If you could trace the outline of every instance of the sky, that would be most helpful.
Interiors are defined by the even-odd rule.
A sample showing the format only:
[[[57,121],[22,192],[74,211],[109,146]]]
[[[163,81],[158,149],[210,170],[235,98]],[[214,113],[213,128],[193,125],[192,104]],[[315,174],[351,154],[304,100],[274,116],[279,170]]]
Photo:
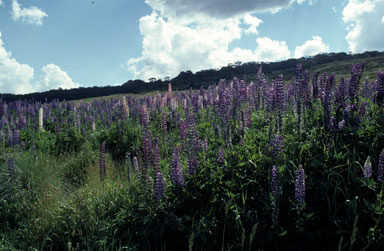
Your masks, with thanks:
[[[384,0],[171,0],[0,0],[0,93],[23,94],[60,88],[65,89],[96,86],[113,86],[120,85],[131,79],[141,79],[146,81],[153,77],[159,79],[176,77],[181,71],[195,71],[219,68],[235,62],[272,62],[316,55],[320,53],[343,52],[358,53],[371,50],[384,51]]]

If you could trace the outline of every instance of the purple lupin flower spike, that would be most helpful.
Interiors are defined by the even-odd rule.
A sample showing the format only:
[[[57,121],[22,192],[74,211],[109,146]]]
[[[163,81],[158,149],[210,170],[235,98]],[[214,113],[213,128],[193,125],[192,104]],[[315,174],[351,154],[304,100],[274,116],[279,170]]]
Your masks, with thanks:
[[[196,155],[191,151],[190,151],[188,155],[187,165],[188,169],[187,172],[188,170],[188,175],[192,175],[196,173],[198,164],[198,160]]]
[[[170,175],[171,181],[172,183],[177,185],[182,186],[184,185],[184,177],[182,165],[180,161],[180,152],[181,150],[179,146],[177,146],[173,151],[171,160],[170,171]]]
[[[276,107],[279,111],[280,110],[283,108],[284,102],[284,95],[283,76],[281,73],[277,78],[275,82],[276,100]]]
[[[225,159],[224,158],[224,149],[222,148],[220,148],[217,155],[217,161],[219,164],[223,164]]]
[[[370,160],[370,156],[368,156],[366,160],[363,168],[363,172],[364,178],[371,178],[372,176],[372,165]]]
[[[364,67],[364,63],[358,63],[352,65],[351,76],[350,81],[348,87],[348,94],[349,100],[352,104],[357,103],[358,95],[357,90],[358,92],[359,86],[359,82],[363,73]]]
[[[152,142],[151,144],[152,139],[151,134],[149,130],[145,130],[142,148],[143,157],[142,155],[143,161],[143,165],[144,163],[142,170],[142,178],[146,179],[147,173],[151,165],[152,155]]]
[[[332,86],[335,78],[335,74],[333,73],[328,77],[325,88],[323,92],[322,98],[322,102],[324,117],[324,126],[327,127],[329,126],[330,117],[331,107],[331,96]]]
[[[272,138],[270,143],[271,147],[271,156],[274,162],[277,162],[280,158],[281,153],[284,151],[284,137],[281,135],[274,134]]]
[[[13,133],[13,145],[15,148],[18,144],[19,138],[19,131],[17,130],[16,129]]]
[[[200,146],[201,150],[206,152],[207,150],[208,152],[208,140],[206,139],[204,139],[200,141]]]
[[[336,118],[332,116],[330,119],[330,124],[329,126],[332,132],[333,131],[336,129],[336,122],[337,124]]]
[[[319,87],[318,86],[318,77],[320,72],[317,72],[313,75],[312,80],[313,94],[313,98],[314,100],[318,98]]]
[[[339,82],[336,93],[335,94],[335,100],[334,102],[336,107],[335,108],[337,112],[339,108],[345,107],[345,83],[344,78],[341,78],[339,81]]]
[[[167,123],[167,119],[165,114],[163,114],[162,119],[163,136],[165,138],[167,134],[168,130]]]
[[[275,165],[272,168],[272,178],[271,182],[272,188],[272,194],[274,199],[276,200],[278,199],[280,187],[279,186],[279,167]]]
[[[193,153],[194,154],[196,155],[199,150],[199,146],[198,139],[195,127],[195,121],[194,114],[190,112],[187,118],[188,135],[189,137],[190,147]]]
[[[106,175],[106,169],[105,152],[105,143],[104,141],[101,145],[100,150],[100,158],[99,162],[100,174],[100,180],[102,183],[105,179]]]
[[[381,152],[379,156],[378,165],[378,182],[383,183],[384,181],[383,177],[384,165],[384,147],[383,150]]]
[[[344,119],[338,123],[338,128],[339,130],[343,130],[345,127],[345,120]]]
[[[160,170],[160,155],[158,143],[158,142],[157,138],[154,142],[153,147],[153,160],[154,180],[154,196],[156,200],[160,200],[163,196],[164,188],[164,180],[163,175]]]
[[[304,206],[305,200],[305,174],[302,165],[299,165],[299,167],[297,171],[296,170],[295,187],[295,201],[298,207],[300,207]]]
[[[140,118],[141,124],[142,124],[144,128],[149,128],[149,124],[150,122],[146,106],[144,105],[142,105],[140,113],[141,117]]]
[[[180,132],[181,140],[184,142],[187,136],[186,133],[186,121],[182,120],[181,122],[180,120]]]

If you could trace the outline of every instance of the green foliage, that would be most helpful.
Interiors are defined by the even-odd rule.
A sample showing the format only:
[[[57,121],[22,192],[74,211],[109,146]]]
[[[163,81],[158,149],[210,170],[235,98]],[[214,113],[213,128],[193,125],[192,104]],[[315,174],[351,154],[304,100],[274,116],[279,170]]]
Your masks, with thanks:
[[[264,110],[252,111],[252,123],[250,128],[242,128],[236,119],[230,121],[231,137],[228,144],[216,126],[215,113],[202,108],[196,115],[196,131],[199,143],[206,139],[209,149],[199,149],[196,154],[199,164],[195,175],[187,175],[190,141],[181,142],[179,128],[176,122],[167,120],[168,131],[164,136],[161,121],[163,114],[169,114],[168,107],[155,110],[150,114],[150,127],[152,139],[159,138],[161,170],[165,178],[165,192],[162,200],[156,202],[152,193],[153,187],[142,187],[140,173],[128,168],[124,163],[126,151],[138,159],[142,166],[142,129],[140,124],[131,117],[120,118],[107,127],[99,119],[96,131],[71,127],[56,133],[52,124],[47,124],[43,133],[28,129],[20,130],[20,139],[26,143],[27,151],[1,144],[0,168],[0,249],[77,250],[191,250],[380,250],[384,243],[383,221],[384,207],[383,184],[377,182],[378,157],[384,146],[384,109],[372,104],[358,121],[358,112],[353,112],[344,129],[329,130],[324,124],[321,103],[318,99],[309,105],[302,115],[302,122],[298,131],[295,112],[288,111],[282,115],[283,127],[278,129],[272,113],[267,114]],[[175,146],[181,146],[180,160],[183,166],[185,181],[184,187],[170,183],[169,172],[172,152]],[[304,205],[298,206],[295,201],[295,175],[299,165],[304,166],[306,192]],[[100,183],[98,169],[99,147],[101,142],[105,142],[107,150],[107,178]],[[284,149],[279,158],[272,159],[271,137],[276,133],[284,135]],[[280,175],[278,196],[273,197],[271,180],[273,165],[277,165]],[[364,163],[369,155],[372,161],[373,177],[365,178],[363,174]],[[15,176],[11,178],[7,163],[9,157],[15,157]],[[218,163],[217,155],[220,148],[224,149],[224,163]],[[149,170],[149,185],[153,185],[153,170]]]
[[[85,143],[85,139],[83,135],[80,132],[80,130],[74,127],[69,128],[71,129],[64,130],[59,132],[56,138],[55,147],[55,154],[58,155],[66,153],[78,152],[83,144]]]
[[[73,154],[69,156],[62,156],[62,158],[67,158],[70,160],[64,164],[62,168],[62,175],[65,180],[70,184],[75,185],[83,185],[87,178],[87,172],[90,166],[95,163],[97,156],[91,149],[89,144],[85,144],[79,153]]]
[[[99,137],[99,142],[105,142],[107,151],[111,154],[113,160],[117,161],[121,163],[125,157],[125,153],[128,152],[132,153],[136,151],[136,147],[141,146],[141,128],[131,122],[129,123],[121,123],[112,125],[109,129],[102,131]]]

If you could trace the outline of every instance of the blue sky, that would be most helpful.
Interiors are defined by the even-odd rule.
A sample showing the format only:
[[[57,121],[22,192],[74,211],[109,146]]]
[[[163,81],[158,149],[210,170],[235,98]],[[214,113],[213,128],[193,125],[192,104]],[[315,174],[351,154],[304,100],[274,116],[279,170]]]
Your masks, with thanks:
[[[384,0],[192,0],[27,0],[0,0],[0,93],[26,93],[52,89],[112,85],[119,85],[131,79],[140,79],[174,77],[181,71],[191,70],[195,72],[203,69],[216,68],[238,61],[279,61],[294,57],[309,56],[324,52],[350,52],[357,53],[369,50],[384,50]]]

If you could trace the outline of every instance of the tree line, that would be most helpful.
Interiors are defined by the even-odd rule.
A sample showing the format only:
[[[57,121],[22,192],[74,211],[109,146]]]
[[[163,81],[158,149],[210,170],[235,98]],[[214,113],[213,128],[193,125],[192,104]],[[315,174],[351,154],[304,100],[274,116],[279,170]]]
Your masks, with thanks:
[[[264,73],[268,75],[276,71],[279,72],[291,69],[293,75],[296,68],[297,64],[301,64],[306,70],[319,65],[349,60],[366,58],[384,56],[384,52],[372,51],[368,51],[360,54],[354,54],[342,52],[338,53],[322,53],[312,57],[304,57],[296,59],[289,59],[284,61],[268,63],[266,62],[236,62],[223,67],[219,69],[212,69],[202,70],[194,73],[190,71],[182,71],[179,75],[172,79],[167,78],[164,80],[154,80],[154,78],[147,82],[142,80],[129,80],[120,86],[88,87],[82,87],[66,90],[58,89],[21,95],[7,94],[0,94],[0,98],[5,101],[25,100],[46,101],[51,101],[55,99],[62,100],[74,100],[118,94],[138,94],[156,91],[163,91],[167,90],[169,81],[175,90],[197,89],[203,86],[207,86],[217,82],[221,79],[231,79],[234,77],[245,77],[256,74],[259,67],[262,66]]]

